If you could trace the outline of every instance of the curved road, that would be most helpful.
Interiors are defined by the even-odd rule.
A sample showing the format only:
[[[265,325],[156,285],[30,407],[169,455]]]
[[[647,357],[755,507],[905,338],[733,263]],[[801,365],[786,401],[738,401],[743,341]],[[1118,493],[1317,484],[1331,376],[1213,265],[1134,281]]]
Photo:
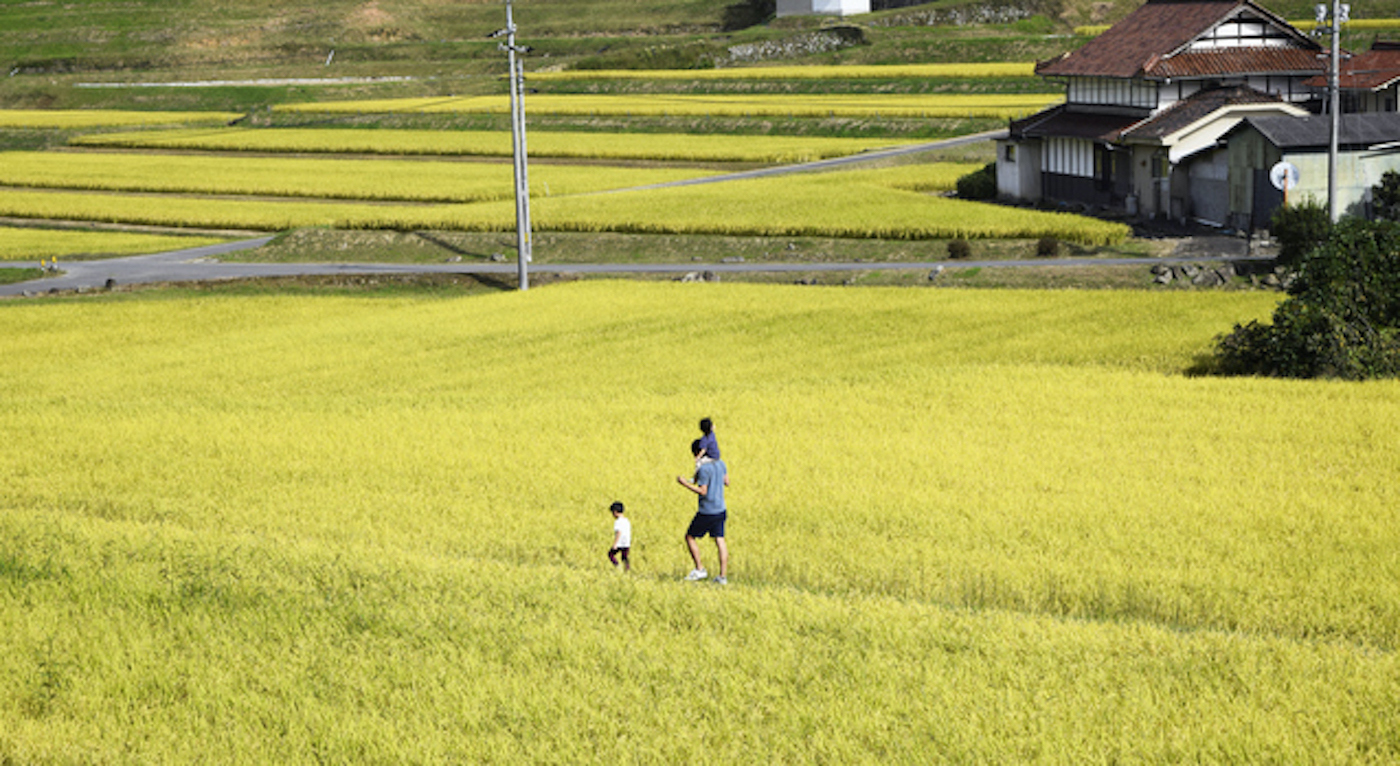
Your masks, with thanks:
[[[218,260],[221,255],[263,246],[273,238],[266,236],[235,242],[148,255],[89,261],[64,261],[60,274],[24,282],[0,286],[0,296],[37,295],[52,292],[94,290],[113,285],[171,282],[196,282],[284,276],[441,274],[517,274],[518,266],[514,261],[439,264],[345,263],[228,263]],[[1144,259],[1061,258],[1018,261],[787,263],[530,264],[532,273],[576,274],[587,273],[659,273],[818,272],[888,270],[939,270],[946,268],[1106,265],[1143,265]],[[713,183],[775,175],[822,170],[901,155],[959,146],[999,137],[1004,131],[991,132],[870,152],[828,160],[692,179],[659,186]],[[1221,254],[1212,256],[1173,258],[1162,262],[1208,262],[1224,260],[1271,260],[1263,258]],[[8,262],[0,267],[40,268],[37,262]]]

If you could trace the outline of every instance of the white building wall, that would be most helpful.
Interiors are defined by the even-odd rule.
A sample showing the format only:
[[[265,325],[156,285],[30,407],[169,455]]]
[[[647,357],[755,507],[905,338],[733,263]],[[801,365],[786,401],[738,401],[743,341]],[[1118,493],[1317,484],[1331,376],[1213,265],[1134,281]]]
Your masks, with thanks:
[[[1094,146],[1092,142],[1082,139],[1058,137],[1045,138],[1041,159],[1041,168],[1043,172],[1082,177],[1094,178]]]
[[[1074,77],[1068,83],[1066,100],[1071,103],[1127,106],[1150,109],[1155,109],[1158,105],[1157,84],[1143,80],[1129,80],[1114,78]]]
[[[1040,174],[1041,162],[1041,142],[1033,140],[1016,142],[1005,140],[997,142],[997,182],[999,198],[1035,202],[1041,198]]]

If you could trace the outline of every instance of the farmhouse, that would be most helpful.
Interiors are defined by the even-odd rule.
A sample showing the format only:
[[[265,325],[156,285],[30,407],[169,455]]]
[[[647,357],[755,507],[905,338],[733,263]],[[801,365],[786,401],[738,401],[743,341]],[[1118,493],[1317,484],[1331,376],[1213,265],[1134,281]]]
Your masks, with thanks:
[[[820,14],[846,16],[871,12],[871,0],[777,0],[776,7],[776,15],[780,17],[796,15],[811,15]]]
[[[1036,66],[1037,74],[1064,82],[1067,100],[1061,105],[1010,124],[1009,136],[998,145],[997,175],[999,195],[1005,198],[1078,204],[1150,216],[1199,219],[1218,224],[1231,223],[1229,155],[1219,141],[1245,117],[1299,118],[1319,109],[1323,98],[1309,80],[1325,72],[1322,45],[1252,0],[1150,0],[1144,5],[1080,49]]]

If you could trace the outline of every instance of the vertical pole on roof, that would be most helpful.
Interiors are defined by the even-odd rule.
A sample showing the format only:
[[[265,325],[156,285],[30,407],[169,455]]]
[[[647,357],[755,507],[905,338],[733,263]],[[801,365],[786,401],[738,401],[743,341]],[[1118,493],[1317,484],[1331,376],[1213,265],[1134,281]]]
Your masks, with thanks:
[[[516,45],[511,0],[506,0],[507,24],[505,31],[508,40],[503,46],[509,53],[510,104],[512,128],[516,215],[519,290],[528,290],[528,264],[532,258],[529,204],[528,165],[525,133],[523,97],[523,63],[518,60],[517,53],[523,53],[523,49]]]
[[[1338,166],[1340,119],[1340,95],[1339,78],[1341,7],[1340,0],[1332,0],[1331,45],[1328,79],[1329,89],[1330,126],[1328,164],[1328,191],[1330,220],[1334,223],[1339,220],[1341,213],[1340,196],[1338,192]]]

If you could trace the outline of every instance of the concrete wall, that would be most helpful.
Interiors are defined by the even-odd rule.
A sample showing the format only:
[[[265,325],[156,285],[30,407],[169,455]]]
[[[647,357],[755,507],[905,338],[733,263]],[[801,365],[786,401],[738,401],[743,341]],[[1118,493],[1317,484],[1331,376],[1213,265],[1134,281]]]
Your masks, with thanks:
[[[871,0],[777,0],[776,7],[776,16],[781,17],[795,15],[833,15],[844,16],[871,13]]]
[[[1400,152],[1344,152],[1339,155],[1337,165],[1338,193],[1342,202],[1341,207],[1343,215],[1364,216],[1369,213],[1371,187],[1379,183],[1383,174],[1388,170],[1400,171]],[[1299,202],[1310,196],[1325,205],[1328,197],[1328,157],[1325,151],[1285,153],[1282,158],[1298,167],[1300,178],[1299,187],[1289,192],[1288,201],[1290,205]]]

